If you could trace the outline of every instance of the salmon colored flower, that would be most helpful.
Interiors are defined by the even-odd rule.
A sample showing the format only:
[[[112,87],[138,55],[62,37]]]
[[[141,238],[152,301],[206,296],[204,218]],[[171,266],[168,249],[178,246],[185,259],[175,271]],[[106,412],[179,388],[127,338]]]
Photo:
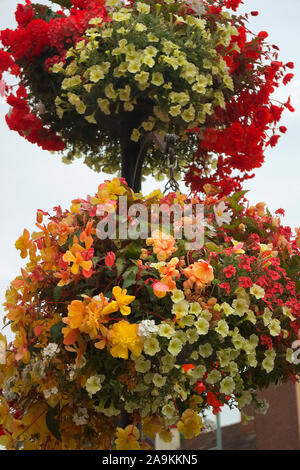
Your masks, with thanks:
[[[161,298],[165,297],[169,289],[168,285],[167,285],[162,282],[158,281],[153,284],[153,290],[156,297]]]
[[[153,251],[157,256],[158,261],[166,261],[173,253],[177,251],[177,247],[176,246],[174,237],[172,235],[168,235],[163,232],[159,231],[155,231],[152,235],[152,237],[146,240],[147,245],[153,245]]]
[[[188,289],[192,288],[194,284],[196,289],[201,289],[208,285],[212,282],[214,278],[213,269],[211,265],[206,261],[202,260],[193,264],[184,269],[183,270],[183,274],[189,279],[184,282],[184,288]]]
[[[138,324],[131,324],[124,320],[119,322],[114,324],[110,331],[112,338],[111,343],[111,347],[110,352],[113,357],[117,357],[125,359],[128,359],[128,354],[130,350],[136,357],[140,356],[143,348],[143,344],[140,337],[138,335]]]

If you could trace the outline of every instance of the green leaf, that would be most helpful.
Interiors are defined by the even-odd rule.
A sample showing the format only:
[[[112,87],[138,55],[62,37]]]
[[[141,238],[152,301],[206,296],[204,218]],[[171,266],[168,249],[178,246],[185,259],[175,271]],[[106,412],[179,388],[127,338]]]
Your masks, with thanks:
[[[123,283],[123,289],[125,289],[136,283],[138,269],[136,266],[132,266],[125,271],[123,275],[124,282]]]
[[[59,5],[65,8],[69,8],[73,5],[72,4],[71,0],[50,0],[51,2]]]
[[[53,342],[57,343],[59,339],[62,334],[62,328],[66,325],[62,322],[59,322],[52,326],[50,332],[51,330],[51,337]]]
[[[140,257],[141,252],[142,244],[141,240],[137,240],[132,242],[127,246],[127,254],[128,258],[137,259]]]
[[[245,196],[245,194],[249,191],[243,190],[245,191],[240,191],[236,193],[231,197],[228,197],[228,202],[230,203],[231,207],[234,211],[238,213],[242,211],[243,210],[243,206],[237,203]]]
[[[212,242],[210,242],[205,244],[205,249],[206,247],[209,251],[214,252],[222,252],[222,248],[218,246],[214,243]]]
[[[59,431],[59,422],[57,418],[57,416],[59,411],[59,407],[58,404],[55,408],[49,407],[46,416],[46,423],[49,430],[57,440],[61,441],[61,435]]]
[[[58,302],[61,297],[62,287],[58,286],[56,286],[53,290],[53,295],[55,302]]]
[[[122,273],[124,269],[125,265],[126,262],[124,258],[118,258],[116,262],[117,272],[117,276],[120,276]]]

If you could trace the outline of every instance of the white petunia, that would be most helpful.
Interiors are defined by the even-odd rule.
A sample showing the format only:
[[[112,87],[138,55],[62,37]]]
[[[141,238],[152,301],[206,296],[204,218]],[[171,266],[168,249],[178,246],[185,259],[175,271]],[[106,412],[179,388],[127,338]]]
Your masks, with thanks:
[[[225,222],[225,224],[229,224],[231,220],[231,215],[227,212],[225,212],[226,208],[226,205],[224,201],[222,201],[216,206],[214,206],[214,211],[216,219],[218,226],[222,226]]]

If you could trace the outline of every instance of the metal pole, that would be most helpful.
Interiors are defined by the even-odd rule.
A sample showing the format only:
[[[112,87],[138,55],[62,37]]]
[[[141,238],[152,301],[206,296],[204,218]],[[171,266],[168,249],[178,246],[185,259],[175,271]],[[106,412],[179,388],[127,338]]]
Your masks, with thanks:
[[[220,413],[217,413],[216,420],[217,425],[216,434],[216,446],[217,450],[221,450],[223,449],[222,440],[222,435],[221,422]]]

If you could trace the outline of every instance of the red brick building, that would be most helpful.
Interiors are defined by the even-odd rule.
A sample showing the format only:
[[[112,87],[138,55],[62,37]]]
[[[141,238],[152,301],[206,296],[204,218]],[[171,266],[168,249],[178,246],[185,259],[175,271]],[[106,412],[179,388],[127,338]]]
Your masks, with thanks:
[[[255,415],[255,419],[246,426],[242,426],[241,423],[228,426],[222,428],[223,450],[300,450],[300,385],[287,384],[275,389],[271,389],[259,394],[259,398],[265,398],[268,402],[270,406],[266,415],[256,414],[250,408],[245,412],[249,415]],[[207,450],[216,448],[216,436],[214,432],[201,435],[190,441],[183,441],[181,448],[194,450],[198,449]]]

